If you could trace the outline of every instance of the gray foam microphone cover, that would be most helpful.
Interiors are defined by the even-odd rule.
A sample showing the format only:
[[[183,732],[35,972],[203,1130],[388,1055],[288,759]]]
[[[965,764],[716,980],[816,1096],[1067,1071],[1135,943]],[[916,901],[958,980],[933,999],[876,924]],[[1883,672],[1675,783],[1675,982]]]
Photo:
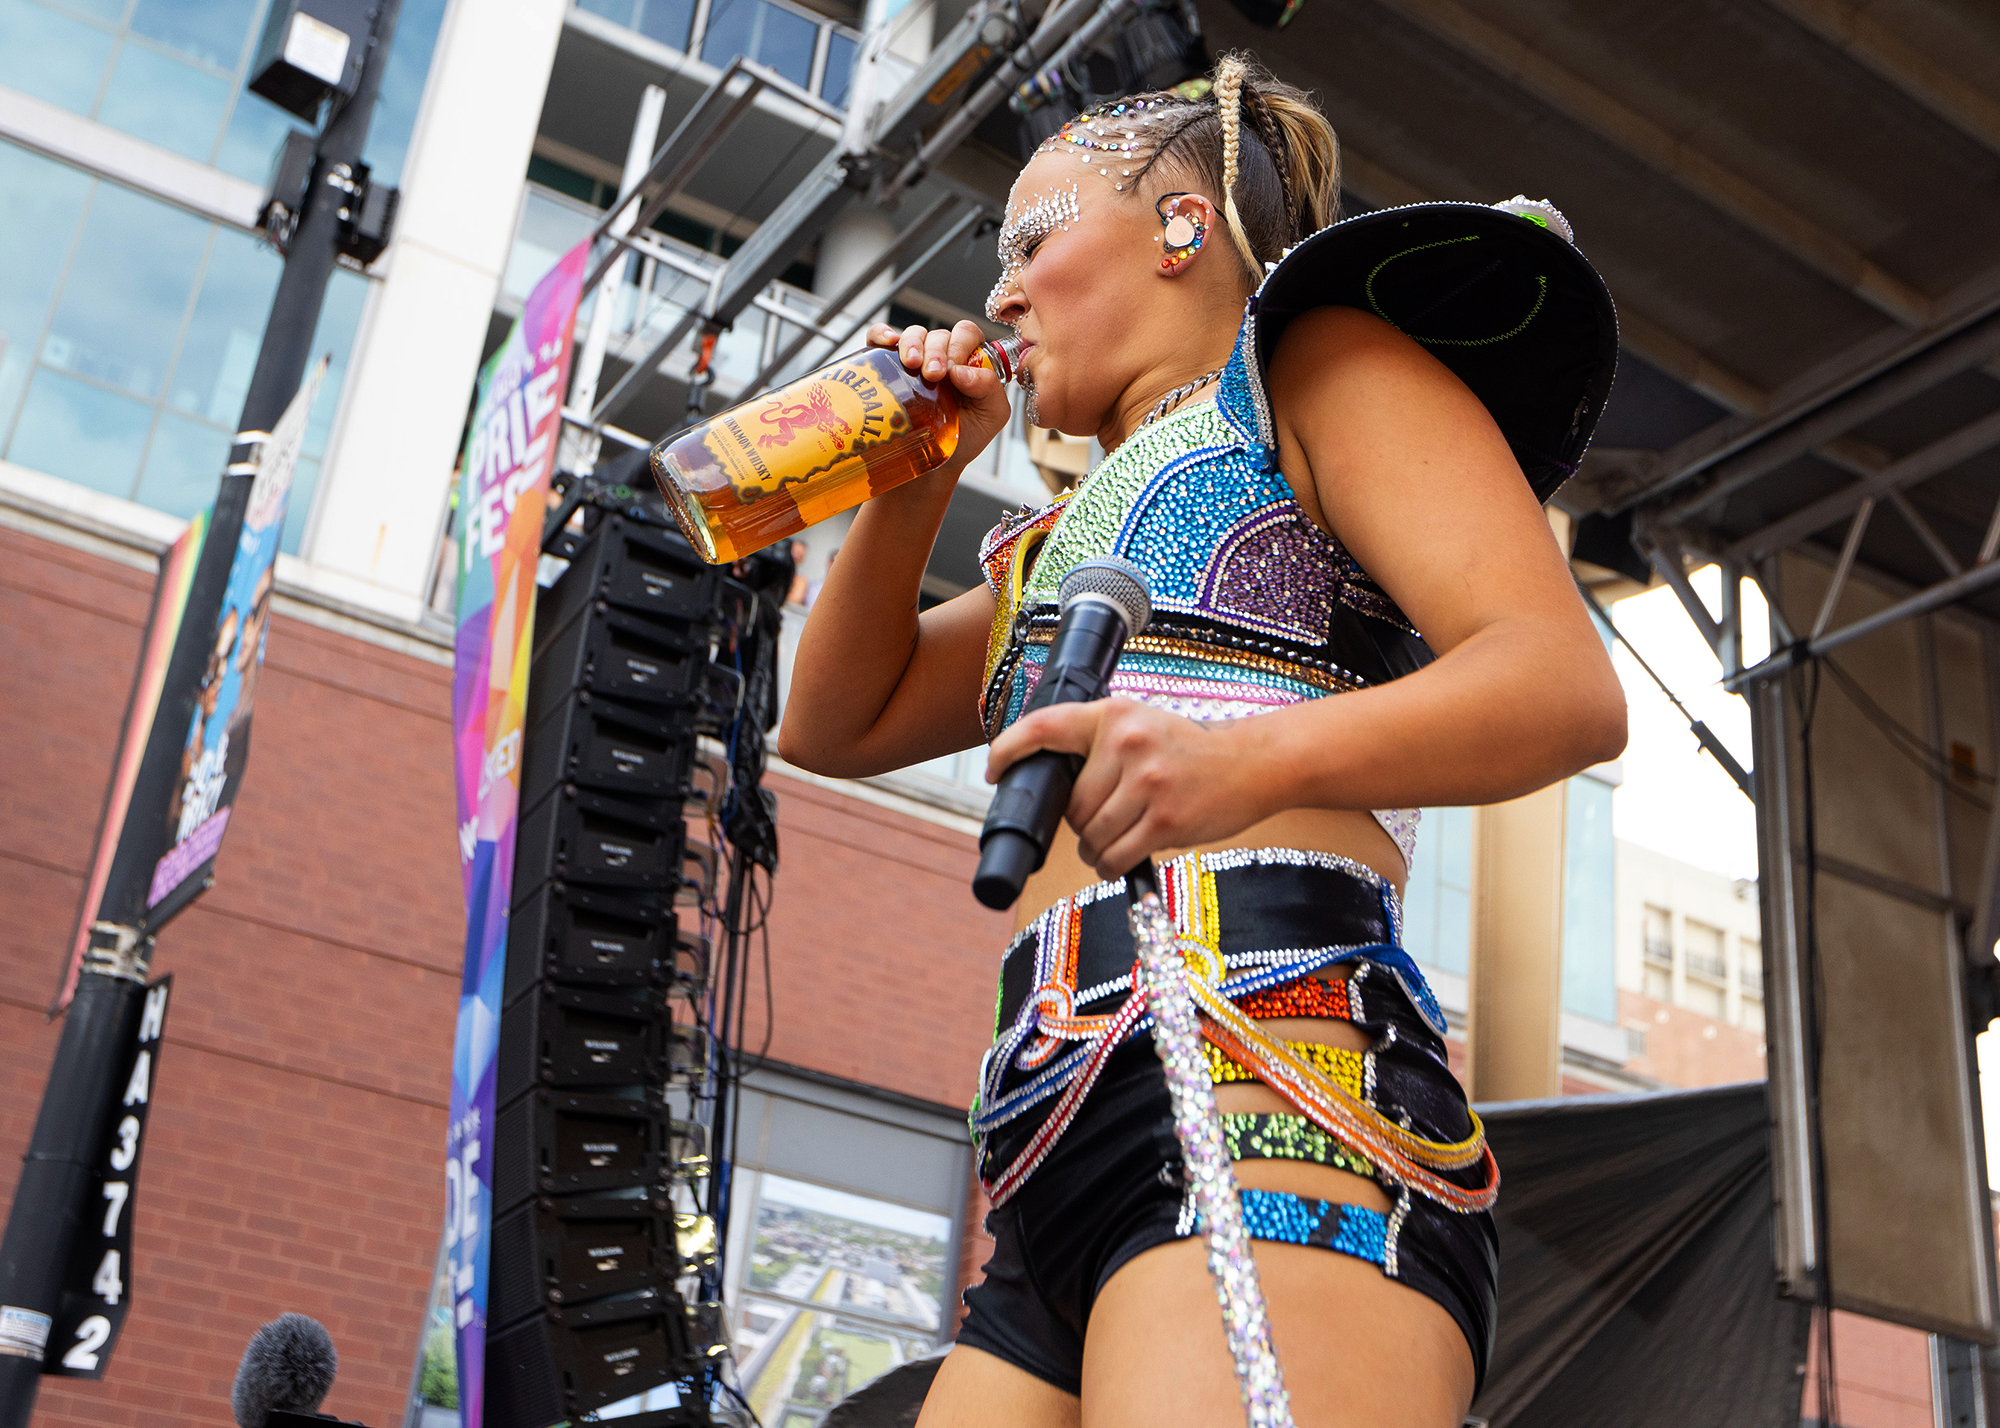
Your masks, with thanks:
[[[1081,561],[1066,574],[1059,587],[1058,604],[1066,610],[1075,598],[1085,595],[1099,596],[1113,603],[1124,616],[1128,637],[1142,631],[1150,621],[1151,607],[1149,582],[1144,572],[1131,562],[1115,556],[1101,556]]]
[[[238,1428],[262,1428],[269,1413],[277,1409],[308,1414],[317,1412],[333,1384],[337,1368],[337,1354],[327,1330],[311,1317],[289,1312],[259,1328],[248,1343],[232,1388],[231,1409]]]

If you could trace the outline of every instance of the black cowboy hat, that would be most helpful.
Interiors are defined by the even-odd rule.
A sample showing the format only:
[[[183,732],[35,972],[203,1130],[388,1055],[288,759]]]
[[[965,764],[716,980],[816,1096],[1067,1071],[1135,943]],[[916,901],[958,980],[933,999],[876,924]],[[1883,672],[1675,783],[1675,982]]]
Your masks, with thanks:
[[[1333,224],[1295,245],[1268,272],[1252,302],[1257,360],[1266,370],[1286,325],[1299,313],[1330,304],[1376,313],[1416,341],[1453,371],[1484,404],[1505,436],[1538,499],[1545,502],[1578,467],[1612,384],[1618,349],[1615,308],[1603,281],[1574,245],[1569,224],[1552,205],[1518,198],[1501,205],[1431,202],[1379,210]]]

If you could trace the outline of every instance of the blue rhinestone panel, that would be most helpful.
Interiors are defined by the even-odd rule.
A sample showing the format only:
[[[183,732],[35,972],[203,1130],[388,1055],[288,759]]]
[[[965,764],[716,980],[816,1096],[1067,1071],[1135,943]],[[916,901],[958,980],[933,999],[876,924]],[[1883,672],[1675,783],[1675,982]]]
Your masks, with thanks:
[[[1245,1228],[1253,1238],[1330,1249],[1379,1266],[1385,1264],[1387,1253],[1388,1215],[1366,1207],[1323,1200],[1308,1200],[1295,1194],[1250,1188],[1240,1191]]]

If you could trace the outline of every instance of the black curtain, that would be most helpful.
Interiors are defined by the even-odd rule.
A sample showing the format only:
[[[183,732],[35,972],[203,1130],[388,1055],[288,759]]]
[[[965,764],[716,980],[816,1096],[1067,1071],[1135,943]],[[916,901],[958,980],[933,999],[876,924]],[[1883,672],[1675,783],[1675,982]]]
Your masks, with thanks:
[[[1481,1107],[1503,1178],[1498,1208],[1501,1302],[1495,1357],[1472,1413],[1496,1428],[1664,1428],[1668,1425],[1727,1424],[1734,1428],[1787,1428],[1798,1423],[1810,1308],[1777,1297],[1772,1264],[1772,1192],[1765,1087],[1757,1083],[1688,1092],[1567,1098]]]
[[[1504,1178],[1498,1208],[1501,1301],[1496,1351],[1472,1416],[1496,1428],[1674,1428],[1725,1424],[1732,1428],[1792,1428],[1798,1424],[1810,1309],[1777,1297],[1772,1266],[1772,1192],[1765,1088],[1759,1083],[1696,1091],[1580,1097],[1480,1106]],[[940,1361],[931,1358],[895,1369],[833,1409],[822,1428],[911,1428]]]

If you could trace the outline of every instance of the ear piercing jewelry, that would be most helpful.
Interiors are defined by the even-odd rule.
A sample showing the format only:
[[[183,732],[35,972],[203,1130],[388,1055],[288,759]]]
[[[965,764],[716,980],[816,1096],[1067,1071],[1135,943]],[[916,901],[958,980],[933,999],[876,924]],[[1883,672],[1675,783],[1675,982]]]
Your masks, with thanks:
[[[1162,196],[1155,206],[1165,229],[1162,236],[1163,252],[1160,267],[1165,272],[1174,272],[1200,250],[1206,239],[1206,228],[1198,213],[1168,213],[1165,208],[1171,201],[1194,196],[1186,193],[1171,193]]]

